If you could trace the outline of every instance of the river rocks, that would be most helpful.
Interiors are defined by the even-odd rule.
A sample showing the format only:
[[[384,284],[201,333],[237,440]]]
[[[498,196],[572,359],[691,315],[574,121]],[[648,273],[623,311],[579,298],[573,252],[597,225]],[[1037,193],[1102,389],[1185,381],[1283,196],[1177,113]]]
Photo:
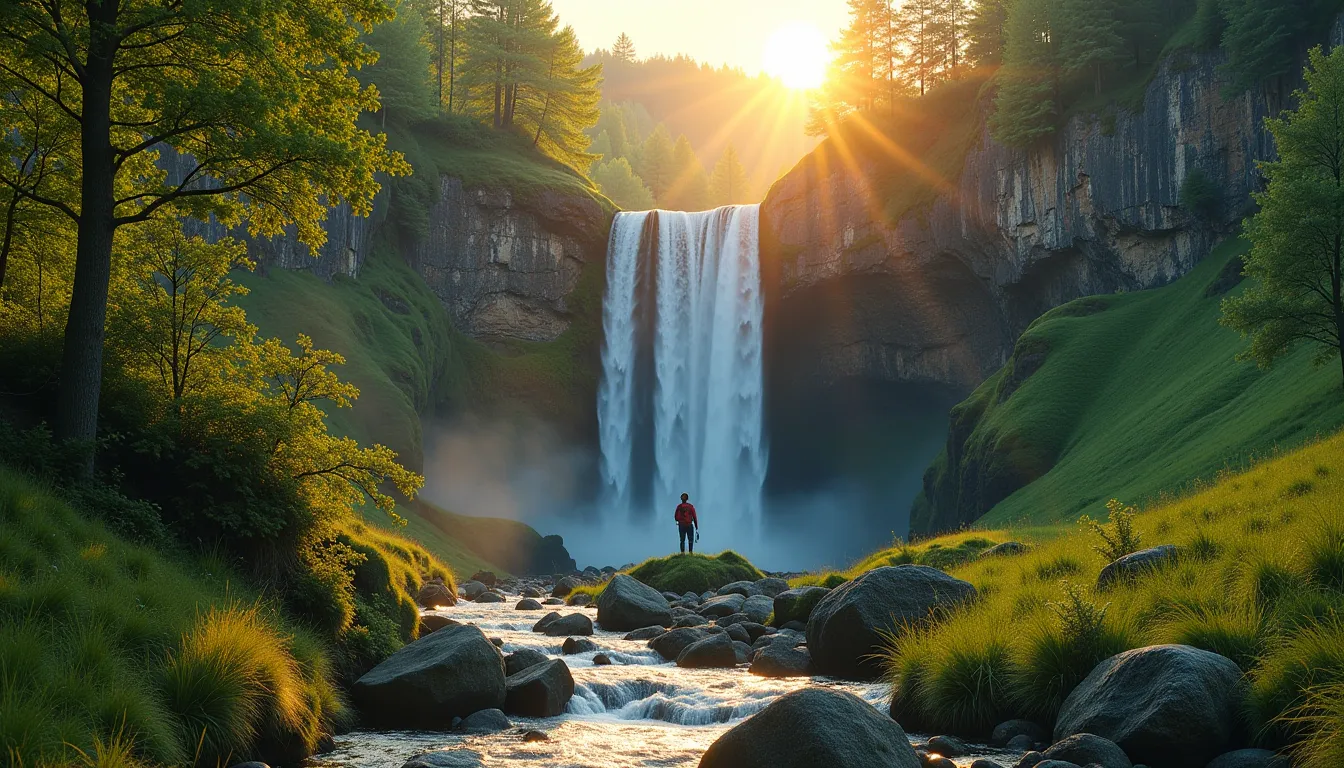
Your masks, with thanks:
[[[833,590],[818,602],[807,624],[807,640],[814,667],[819,673],[862,679],[874,677],[880,672],[879,663],[871,656],[883,646],[883,631],[894,631],[904,624],[927,621],[935,611],[952,608],[974,597],[976,590],[972,585],[931,567],[912,565],[879,567]]]
[[[433,632],[448,626],[460,626],[461,623],[449,618],[436,614],[425,614],[420,617],[418,633],[418,637],[423,637]]]
[[[548,613],[536,622],[533,626],[531,631],[536,632],[544,632],[546,627],[562,617],[558,612],[553,611]]]
[[[1100,573],[1097,580],[1097,588],[1104,591],[1116,581],[1132,579],[1175,563],[1178,557],[1177,549],[1172,545],[1162,545],[1126,555],[1105,566]]]
[[[522,741],[528,743],[544,741],[549,740],[549,736],[545,732],[534,729],[523,733],[521,737]]]
[[[762,624],[768,619],[773,610],[773,598],[765,595],[750,596],[744,601],[740,611],[747,615],[747,620],[755,623]]]
[[[500,603],[505,601],[502,595],[492,591],[487,591],[478,595],[474,600],[474,602],[481,603]]]
[[[505,657],[505,672],[507,676],[511,676],[529,667],[548,661],[549,657],[545,654],[534,649],[522,648]]]
[[[705,626],[710,623],[710,619],[698,615],[678,618],[673,622],[673,628],[677,628]]]
[[[1226,753],[1213,759],[1205,768],[1289,768],[1290,763],[1288,758],[1270,751],[1262,749],[1242,749]]]
[[[752,649],[747,643],[733,639],[732,644],[736,661],[736,664],[746,664],[750,662],[752,654]]]
[[[1030,740],[1030,744],[1045,742],[1050,736],[1045,728],[1032,721],[1020,719],[1015,719],[1002,722],[994,728],[991,735],[990,743],[995,746],[1005,746],[1016,737],[1026,735]]]
[[[1022,756],[1015,765],[1015,768],[1033,768],[1043,760],[1042,754],[1037,751],[1029,751]]]
[[[775,633],[777,630],[759,623],[748,621],[739,624],[747,633],[749,638],[748,642],[753,642],[763,636]]]
[[[485,570],[479,570],[471,577],[471,581],[479,582],[489,588],[494,588],[498,581],[497,576],[492,572]]]
[[[738,663],[733,641],[725,634],[715,634],[695,642],[685,648],[676,658],[676,666],[687,668],[710,668],[733,667]]]
[[[512,725],[505,713],[498,709],[486,709],[470,714],[459,723],[458,729],[473,732],[495,732],[508,729]]]
[[[596,651],[600,648],[594,642],[586,638],[578,637],[568,637],[564,642],[562,646],[562,653],[566,655],[572,655]]]
[[[668,630],[661,626],[648,626],[628,632],[623,638],[625,640],[649,640],[663,634]]]
[[[698,610],[701,615],[717,619],[741,612],[745,597],[736,593],[719,596],[713,596],[702,603]]]
[[[583,607],[592,603],[593,599],[591,595],[586,593],[578,593],[570,595],[566,600],[566,603],[571,606],[579,607]]]
[[[781,626],[790,621],[806,622],[815,606],[830,590],[826,588],[810,586],[787,590],[773,597],[773,605],[774,621],[777,626]]]
[[[751,638],[748,632],[739,624],[733,624],[726,627],[726,633],[733,641],[737,641],[745,643],[751,643]]]
[[[548,717],[562,714],[574,691],[575,683],[567,665],[562,660],[555,659],[528,668],[507,678],[505,710],[514,714],[529,717]]]
[[[609,655],[605,653],[598,653],[594,655],[592,662],[596,666],[602,666],[611,665],[613,662]]]
[[[520,592],[520,596],[527,598],[539,599],[545,596],[541,590],[534,587],[525,587]]]
[[[939,735],[930,738],[927,745],[929,750],[947,757],[961,757],[970,753],[971,749],[964,741],[953,736]]]
[[[1235,663],[1217,654],[1181,645],[1161,645],[1127,651],[1102,662],[1066,697],[1055,723],[1054,736],[1058,739],[1081,733],[1091,733],[1114,741],[1134,760],[1158,768],[1180,768],[1204,764],[1232,747],[1244,692],[1241,672]]]
[[[505,697],[505,663],[499,652],[476,627],[464,625],[444,628],[401,648],[356,681],[351,690],[352,697],[366,721],[375,727],[439,729],[448,727],[454,717],[464,717],[481,709],[501,708]]]
[[[806,622],[794,620],[794,621],[785,622],[779,626],[780,629],[794,631],[802,634],[806,632]]]
[[[923,768],[957,768],[956,764],[950,759],[936,753],[924,756],[921,760]]]
[[[767,577],[759,580],[753,583],[758,593],[773,598],[790,589],[788,582],[784,579]]]
[[[828,688],[809,687],[782,696],[757,714],[724,733],[709,748],[701,759],[700,768],[814,768],[818,766],[834,766],[846,768],[919,768],[919,762],[900,726],[854,695]]]
[[[530,598],[524,598],[515,605],[515,610],[542,610],[543,606],[538,600]]]
[[[721,596],[725,595],[736,594],[744,597],[748,597],[761,594],[760,590],[755,586],[754,582],[748,581],[738,581],[727,584],[717,590],[717,595]]]
[[[558,606],[565,605],[565,601],[561,598],[549,597],[542,601],[544,606]]]
[[[583,582],[577,578],[571,576],[568,576],[558,579],[552,590],[551,595],[554,598],[562,598],[566,597],[575,589],[582,586]]]
[[[629,631],[653,625],[670,626],[673,622],[667,600],[656,590],[625,574],[616,574],[598,598],[597,605],[598,623],[607,631]]]
[[[670,604],[677,601],[681,600],[682,596],[678,595],[675,593],[668,591],[664,591],[660,593],[665,600]]]
[[[469,600],[474,600],[482,594],[488,591],[488,587],[482,583],[475,581],[466,581],[460,588],[463,595]]]
[[[1095,764],[1104,768],[1132,768],[1132,763],[1122,748],[1108,739],[1089,733],[1080,733],[1062,739],[1041,753],[1041,760],[1038,766],[1051,760],[1062,761],[1082,766]]]
[[[421,606],[432,609],[441,606],[454,606],[457,601],[456,595],[445,585],[441,579],[435,579],[424,584],[417,593],[416,602]]]
[[[452,750],[424,753],[413,757],[404,764],[401,768],[485,768],[480,754],[474,751],[465,749]]]
[[[545,625],[541,631],[548,636],[591,636],[593,632],[593,621],[587,616],[580,613],[573,613],[550,622]]]
[[[663,634],[650,640],[648,644],[650,648],[657,652],[666,660],[675,661],[684,649],[706,637],[709,633],[698,628],[679,628],[670,630]]]
[[[806,650],[792,647],[785,643],[767,644],[757,650],[751,661],[749,672],[755,675],[774,678],[785,677],[808,676],[811,672],[811,658]]]

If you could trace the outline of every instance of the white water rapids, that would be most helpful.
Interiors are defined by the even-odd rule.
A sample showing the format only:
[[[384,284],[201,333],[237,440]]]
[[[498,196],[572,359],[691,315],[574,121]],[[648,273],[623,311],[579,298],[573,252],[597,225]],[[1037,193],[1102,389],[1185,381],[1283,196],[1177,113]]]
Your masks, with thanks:
[[[495,734],[411,731],[359,731],[336,737],[336,749],[309,761],[320,768],[400,768],[412,756],[427,751],[462,747],[482,753],[486,766],[544,768],[629,768],[633,766],[695,766],[708,746],[726,730],[759,711],[780,695],[807,685],[826,685],[848,690],[886,712],[887,690],[883,684],[839,682],[826,678],[768,679],[749,674],[745,666],[729,669],[685,669],[664,661],[642,641],[625,641],[620,634],[597,629],[592,639],[600,650],[576,655],[561,655],[562,639],[530,632],[531,627],[546,611],[515,611],[515,598],[500,604],[463,603],[436,613],[479,626],[488,638],[501,638],[505,654],[527,647],[566,661],[576,681],[576,692],[563,716],[541,719],[511,717],[515,728]],[[520,730],[541,729],[550,736],[545,742],[522,742]],[[986,757],[1005,766],[1015,765],[1018,755],[991,754]],[[608,653],[613,665],[595,666],[592,659],[597,652]],[[957,766],[969,766],[975,757],[956,758]],[[558,607],[563,614],[581,609]]]
[[[672,507],[682,492],[690,493],[693,503],[743,531],[758,520],[767,461],[763,432],[762,313],[758,233],[759,206],[741,205],[694,213],[658,211],[617,214],[610,237],[603,316],[605,342],[602,358],[602,381],[597,403],[605,509],[609,512],[647,520],[655,508]]]

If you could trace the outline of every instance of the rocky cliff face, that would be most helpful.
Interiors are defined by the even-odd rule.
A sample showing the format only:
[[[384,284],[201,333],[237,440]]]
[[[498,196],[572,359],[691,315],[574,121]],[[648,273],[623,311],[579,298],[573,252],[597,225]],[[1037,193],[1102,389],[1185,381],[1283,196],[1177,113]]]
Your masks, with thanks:
[[[477,338],[511,338],[532,341],[552,341],[570,326],[570,311],[567,298],[577,284],[582,266],[588,262],[601,262],[605,254],[608,218],[596,200],[546,191],[523,201],[504,189],[465,188],[457,178],[442,177],[440,199],[430,214],[430,232],[409,254],[410,261],[447,308],[457,328]]]
[[[930,206],[890,222],[868,198],[871,174],[888,173],[889,161],[859,157],[836,163],[814,156],[778,182],[763,203],[764,249],[776,302],[774,332],[807,349],[812,376],[825,380],[853,376],[944,384],[964,393],[1004,363],[1018,333],[1045,310],[1084,295],[1155,287],[1182,275],[1242,218],[1258,180],[1254,164],[1274,151],[1261,123],[1271,110],[1265,95],[1256,92],[1225,99],[1217,54],[1168,61],[1147,88],[1142,111],[1073,117],[1050,141],[1024,151],[995,144],[985,131],[967,156],[961,172]],[[1222,194],[1202,219],[1179,206],[1180,189],[1188,174],[1202,172]],[[825,306],[836,314],[822,318],[810,308]],[[909,184],[928,184],[911,170]]]

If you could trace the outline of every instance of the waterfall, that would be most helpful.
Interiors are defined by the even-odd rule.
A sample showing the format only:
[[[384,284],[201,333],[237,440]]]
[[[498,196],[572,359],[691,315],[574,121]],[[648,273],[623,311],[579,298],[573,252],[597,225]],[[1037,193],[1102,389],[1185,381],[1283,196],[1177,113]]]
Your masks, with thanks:
[[[598,404],[601,468],[607,510],[643,517],[654,511],[671,513],[682,492],[688,492],[697,508],[719,520],[752,523],[758,518],[767,459],[762,432],[762,332],[757,205],[744,205],[693,213],[661,211],[617,214],[610,235],[603,317],[605,339]]]

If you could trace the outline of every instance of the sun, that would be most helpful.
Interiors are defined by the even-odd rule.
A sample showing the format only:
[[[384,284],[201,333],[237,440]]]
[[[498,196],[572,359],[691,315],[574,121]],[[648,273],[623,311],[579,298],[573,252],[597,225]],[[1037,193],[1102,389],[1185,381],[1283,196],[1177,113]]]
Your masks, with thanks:
[[[810,89],[819,87],[823,82],[828,62],[827,42],[822,33],[814,26],[806,22],[797,21],[784,24],[771,33],[764,47],[762,65],[766,73],[780,79],[786,86],[796,89]]]

